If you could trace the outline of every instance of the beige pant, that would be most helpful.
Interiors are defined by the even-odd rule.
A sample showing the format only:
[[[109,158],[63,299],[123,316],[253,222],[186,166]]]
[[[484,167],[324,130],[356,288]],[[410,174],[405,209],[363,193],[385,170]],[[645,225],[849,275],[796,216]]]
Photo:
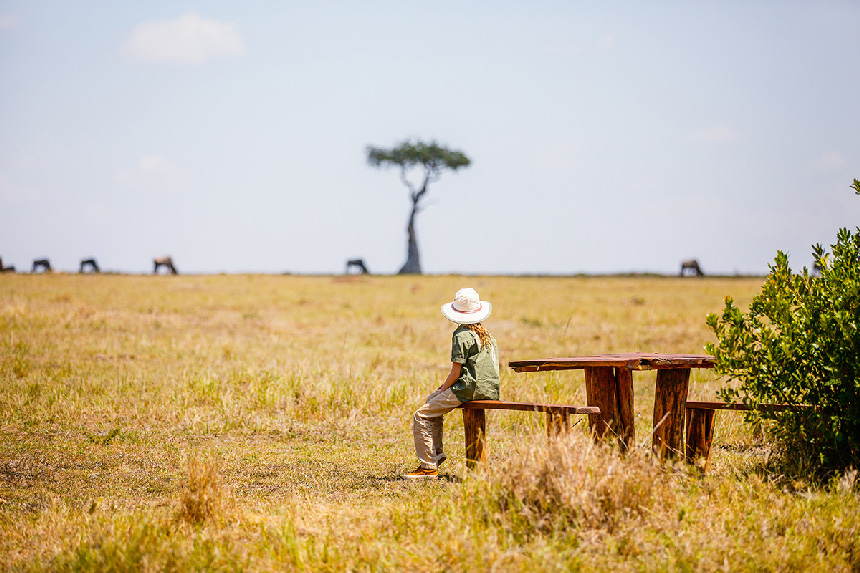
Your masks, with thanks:
[[[443,415],[456,408],[461,404],[450,388],[443,391],[437,390],[429,395],[425,402],[415,413],[413,419],[413,432],[416,454],[420,462],[421,467],[428,469],[436,469],[436,461],[443,452]]]

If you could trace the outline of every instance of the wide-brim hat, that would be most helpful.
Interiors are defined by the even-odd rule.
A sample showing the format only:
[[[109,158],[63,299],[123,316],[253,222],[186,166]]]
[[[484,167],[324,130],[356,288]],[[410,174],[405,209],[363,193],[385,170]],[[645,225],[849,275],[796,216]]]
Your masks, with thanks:
[[[453,301],[442,305],[441,310],[443,316],[454,323],[461,324],[474,324],[479,323],[488,318],[492,311],[492,304],[486,301],[481,301],[477,292],[471,288],[463,288],[456,293]]]

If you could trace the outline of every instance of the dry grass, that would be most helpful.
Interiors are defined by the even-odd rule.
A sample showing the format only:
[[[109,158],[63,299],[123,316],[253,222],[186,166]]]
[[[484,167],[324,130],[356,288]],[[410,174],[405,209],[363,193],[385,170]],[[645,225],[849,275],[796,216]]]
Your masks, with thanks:
[[[626,520],[636,520],[653,512],[655,504],[675,505],[674,492],[667,485],[668,478],[663,469],[641,450],[633,451],[630,455],[621,456],[612,448],[594,444],[586,435],[575,434],[564,441],[554,441],[548,448],[526,448],[505,464],[503,471],[494,470],[489,480],[488,491],[496,490],[497,502],[501,510],[526,520],[529,528],[544,532],[550,532],[580,524],[589,529],[602,529],[613,530]]]
[[[211,455],[208,459],[195,455],[188,458],[188,471],[187,482],[180,495],[180,509],[178,513],[179,518],[189,523],[198,525],[211,520],[219,521],[227,518],[226,513],[231,505],[232,497],[221,482],[218,470],[218,459]]]
[[[638,453],[624,457],[584,441],[583,421],[568,442],[546,448],[541,417],[513,411],[489,414],[490,471],[471,476],[463,467],[462,421],[453,415],[446,422],[449,479],[417,485],[398,478],[415,463],[408,426],[412,411],[447,372],[451,328],[437,310],[460,286],[472,285],[495,305],[488,326],[499,342],[504,362],[517,358],[631,351],[699,353],[710,336],[703,316],[720,308],[727,293],[743,304],[759,289],[761,279],[419,277],[134,276],[2,275],[0,289],[0,563],[12,570],[302,569],[307,570],[548,570],[561,568],[682,569],[855,569],[860,568],[858,487],[846,481],[828,486],[791,482],[768,468],[768,440],[736,415],[718,413],[712,474],[701,479],[682,468],[660,468]],[[582,372],[515,374],[504,368],[501,387],[504,399],[584,404]],[[653,373],[635,374],[637,436],[644,444],[650,440]],[[693,371],[690,399],[712,399],[719,385],[710,371]]]

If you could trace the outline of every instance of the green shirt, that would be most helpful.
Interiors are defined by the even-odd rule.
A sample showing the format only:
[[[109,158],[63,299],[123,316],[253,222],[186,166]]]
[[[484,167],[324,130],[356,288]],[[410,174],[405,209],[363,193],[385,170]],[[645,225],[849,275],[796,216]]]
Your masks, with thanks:
[[[500,383],[499,370],[498,350],[495,339],[491,337],[491,343],[483,348],[479,346],[477,335],[465,326],[461,325],[453,332],[451,360],[462,365],[461,372],[458,379],[450,388],[461,402],[467,402],[473,400],[498,400]]]

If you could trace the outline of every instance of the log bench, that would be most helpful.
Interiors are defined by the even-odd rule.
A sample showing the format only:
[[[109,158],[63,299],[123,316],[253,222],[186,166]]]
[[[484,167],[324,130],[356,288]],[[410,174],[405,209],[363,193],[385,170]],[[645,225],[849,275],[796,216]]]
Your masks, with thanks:
[[[459,405],[463,412],[463,419],[465,434],[465,449],[467,466],[473,470],[478,462],[485,462],[486,456],[486,410],[511,410],[541,412],[545,412],[547,417],[547,436],[551,437],[568,431],[570,426],[569,416],[573,414],[586,414],[599,415],[601,410],[597,407],[585,407],[566,405],[511,402],[488,400],[475,400]]]
[[[752,406],[741,403],[711,402],[698,401],[686,401],[686,438],[685,455],[687,462],[698,467],[704,473],[708,470],[710,459],[710,452],[713,439],[715,416],[716,410],[748,411],[753,410]],[[811,405],[769,404],[759,404],[758,409],[772,412],[808,409]]]

